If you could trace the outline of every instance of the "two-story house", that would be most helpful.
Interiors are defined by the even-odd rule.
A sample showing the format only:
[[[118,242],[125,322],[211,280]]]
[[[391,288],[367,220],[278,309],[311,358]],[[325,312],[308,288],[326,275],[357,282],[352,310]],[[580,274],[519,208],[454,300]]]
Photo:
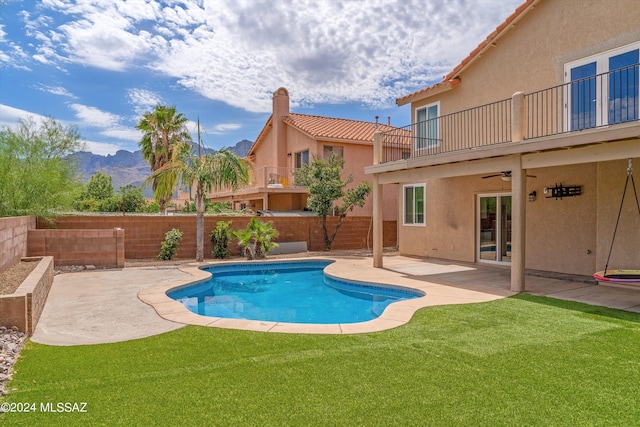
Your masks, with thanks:
[[[364,168],[371,162],[374,133],[378,131],[388,131],[394,128],[386,124],[294,113],[290,111],[290,100],[288,91],[283,87],[273,93],[273,111],[246,156],[253,165],[250,185],[234,192],[226,191],[210,194],[211,200],[215,202],[231,202],[235,210],[249,209],[255,212],[260,211],[280,212],[285,211],[301,211],[306,207],[307,189],[296,184],[294,171],[309,163],[315,156],[327,158],[332,154],[344,157],[344,176],[352,175],[354,185],[364,180],[372,181],[372,176],[364,174]],[[396,194],[395,185],[390,185],[384,201],[387,207],[383,209],[384,220],[392,221],[396,219]],[[372,204],[370,200],[361,208],[354,208],[353,216],[372,216]]]
[[[381,185],[398,184],[398,241],[401,254],[510,266],[512,291],[525,290],[525,269],[589,276],[605,267],[640,269],[640,211],[629,183],[624,205],[621,201],[630,162],[640,177],[639,67],[640,33],[640,2],[624,0],[527,0],[440,82],[397,99],[397,105],[411,104],[412,125],[375,135],[374,163],[365,170],[374,175],[374,266],[382,267],[381,215],[386,189]]]

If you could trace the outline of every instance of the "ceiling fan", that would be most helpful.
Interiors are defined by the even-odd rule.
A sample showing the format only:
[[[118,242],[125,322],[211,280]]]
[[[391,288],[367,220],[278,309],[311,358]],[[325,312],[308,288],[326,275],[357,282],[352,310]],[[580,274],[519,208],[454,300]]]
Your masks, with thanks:
[[[484,176],[481,178],[483,179],[495,177],[500,177],[505,181],[509,181],[511,178],[511,171],[502,171],[501,173]],[[532,175],[527,175],[527,177],[533,178],[537,177]]]

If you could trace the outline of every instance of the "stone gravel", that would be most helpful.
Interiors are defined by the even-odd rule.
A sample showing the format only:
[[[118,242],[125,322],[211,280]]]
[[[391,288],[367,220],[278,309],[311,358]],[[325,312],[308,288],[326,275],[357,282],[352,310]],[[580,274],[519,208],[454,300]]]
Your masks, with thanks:
[[[5,395],[9,392],[5,388],[5,384],[12,379],[13,367],[19,355],[19,353],[26,338],[26,334],[19,331],[17,327],[7,328],[4,326],[0,326],[0,395]]]

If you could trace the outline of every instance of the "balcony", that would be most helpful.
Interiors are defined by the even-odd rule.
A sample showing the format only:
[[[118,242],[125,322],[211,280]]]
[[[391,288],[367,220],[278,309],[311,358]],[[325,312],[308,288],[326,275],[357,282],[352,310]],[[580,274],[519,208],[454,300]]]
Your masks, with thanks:
[[[289,168],[283,167],[260,167],[252,170],[250,174],[250,182],[249,187],[254,188],[285,188],[298,189],[303,187],[295,185],[295,180],[294,171]]]
[[[382,134],[382,149],[380,164],[413,158],[463,152],[483,147],[506,146],[527,141],[580,132],[591,129],[610,129],[618,125],[639,121],[639,64],[630,66],[527,94],[518,92],[511,98],[457,112],[396,129]]]

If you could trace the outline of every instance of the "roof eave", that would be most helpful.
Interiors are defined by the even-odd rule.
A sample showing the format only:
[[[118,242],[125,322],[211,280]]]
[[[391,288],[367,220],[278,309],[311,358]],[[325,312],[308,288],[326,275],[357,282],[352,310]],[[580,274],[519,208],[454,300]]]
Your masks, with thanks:
[[[490,47],[495,47],[499,39],[512,28],[526,15],[528,11],[534,8],[534,7],[543,0],[527,0],[522,4],[502,23],[465,58],[448,74],[444,78],[444,80],[448,80],[456,78],[474,62],[484,54]]]
[[[272,123],[273,115],[270,115],[258,136],[248,151],[246,155],[246,157],[248,157],[255,154],[255,151],[259,145],[265,137],[268,130],[272,127]]]
[[[458,86],[462,81],[458,78],[454,78],[431,86],[400,98],[396,99],[396,105],[401,106],[418,101],[443,93],[448,91]]]

